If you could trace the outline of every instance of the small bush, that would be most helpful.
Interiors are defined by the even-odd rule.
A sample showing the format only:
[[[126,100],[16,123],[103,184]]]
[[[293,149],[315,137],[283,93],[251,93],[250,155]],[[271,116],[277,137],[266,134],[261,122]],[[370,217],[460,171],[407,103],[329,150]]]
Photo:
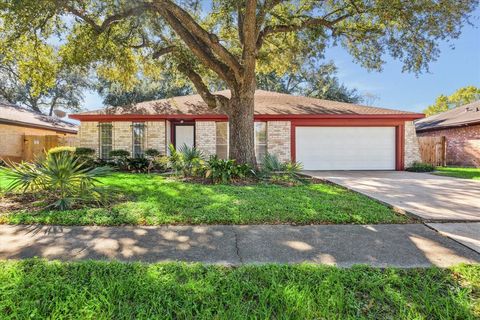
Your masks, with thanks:
[[[104,203],[106,198],[101,189],[97,187],[98,182],[97,177],[105,175],[111,171],[108,167],[86,168],[82,166],[81,160],[70,152],[60,152],[51,153],[46,155],[45,159],[39,161],[35,163],[28,163],[24,162],[17,164],[11,164],[8,169],[4,169],[6,178],[11,181],[6,191],[14,191],[29,192],[40,198],[48,207],[61,210],[66,210],[70,208],[75,204],[95,201],[99,203]]]
[[[161,153],[156,149],[151,148],[146,150],[145,151],[144,153],[146,157],[148,157],[152,158],[160,156]]]
[[[270,181],[276,183],[286,183],[297,182],[301,180],[299,173],[302,169],[302,165],[297,162],[281,162],[276,155],[274,155],[267,153],[262,160],[261,165],[261,176]]]
[[[124,170],[132,172],[143,173],[148,171],[149,169],[150,161],[147,159],[143,157],[140,157],[136,158],[126,158]]]
[[[169,170],[171,166],[170,165],[170,161],[168,156],[157,156],[153,158],[151,162],[151,166],[150,170],[160,171],[161,172],[165,172]]]
[[[75,151],[75,155],[79,156],[80,157],[89,157],[93,158],[95,154],[95,150],[91,148],[81,147],[77,147]]]
[[[250,166],[246,165],[236,165],[235,160],[219,159],[215,154],[206,162],[205,177],[211,179],[212,183],[229,183],[236,179],[244,179],[250,176],[254,176],[254,170]]]
[[[415,162],[414,162],[410,167],[406,168],[406,171],[413,172],[431,172],[435,170],[435,166],[427,163]]]
[[[62,153],[66,153],[73,154],[76,152],[76,148],[75,147],[63,146],[58,146],[60,147],[55,147],[48,150],[47,154],[49,155],[51,154]]]
[[[121,150],[122,149],[118,150],[113,150],[109,152],[109,156],[113,158],[126,158],[130,156],[130,152],[126,150]]]
[[[171,165],[175,172],[184,176],[185,177],[194,177],[201,176],[204,169],[204,156],[202,152],[194,147],[192,149],[186,145],[182,146],[178,152],[173,145],[169,145],[170,155],[169,159]]]

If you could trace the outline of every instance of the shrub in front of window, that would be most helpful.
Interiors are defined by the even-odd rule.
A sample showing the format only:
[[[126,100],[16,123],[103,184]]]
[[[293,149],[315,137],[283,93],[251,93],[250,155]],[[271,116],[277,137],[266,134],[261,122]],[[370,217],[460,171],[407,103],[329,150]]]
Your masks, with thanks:
[[[255,176],[255,172],[250,166],[246,164],[242,165],[237,165],[235,160],[221,159],[216,155],[212,155],[206,163],[205,173],[205,177],[211,180],[213,184],[220,183],[226,184],[238,179],[244,179]]]
[[[120,170],[128,170],[127,164],[127,160],[130,155],[130,151],[123,150],[119,149],[121,150],[113,150],[109,152],[109,158],[113,158],[113,162],[116,167]]]
[[[169,147],[170,154],[169,158],[171,166],[176,173],[184,176],[185,177],[194,177],[201,176],[204,169],[204,156],[202,152],[194,147],[190,147],[186,145],[184,145],[177,151],[175,147],[170,144]]]
[[[80,159],[70,152],[54,152],[46,155],[45,159],[32,163],[23,162],[18,164],[10,164],[8,168],[3,169],[6,179],[10,180],[7,191],[19,191],[23,193],[29,193],[43,201],[46,207],[61,210],[66,210],[75,205],[95,203],[100,204],[105,204],[106,198],[105,194],[99,186],[100,182],[97,178],[108,174],[111,170],[107,167],[85,168],[80,161]]]
[[[144,151],[146,152],[143,154],[147,157],[149,157],[153,158],[161,155],[161,153],[156,149],[151,148]]]
[[[95,154],[95,150],[91,148],[83,147],[77,147],[75,150],[75,155],[81,157],[88,157],[93,158]]]
[[[405,169],[407,170],[405,171],[416,172],[431,172],[435,170],[435,166],[427,163],[415,162],[409,167]]]

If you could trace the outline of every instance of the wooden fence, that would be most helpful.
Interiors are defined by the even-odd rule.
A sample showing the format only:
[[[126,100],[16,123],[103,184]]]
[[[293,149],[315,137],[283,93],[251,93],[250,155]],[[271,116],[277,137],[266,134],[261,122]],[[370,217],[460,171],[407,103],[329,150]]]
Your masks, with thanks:
[[[24,135],[23,157],[22,157],[24,161],[31,161],[38,157],[41,157],[45,152],[52,148],[59,146],[76,146],[77,136],[68,136],[46,135]]]
[[[418,137],[419,142],[419,146],[420,154],[422,162],[431,164],[437,166],[446,166],[446,139],[444,135],[440,137]]]

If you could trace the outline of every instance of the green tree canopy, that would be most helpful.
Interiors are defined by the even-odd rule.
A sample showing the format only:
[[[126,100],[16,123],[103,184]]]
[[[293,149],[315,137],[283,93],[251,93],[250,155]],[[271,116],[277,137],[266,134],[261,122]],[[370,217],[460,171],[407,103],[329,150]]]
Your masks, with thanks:
[[[352,103],[359,103],[363,101],[362,95],[354,88],[350,89],[340,82],[336,76],[337,69],[333,62],[316,65],[311,63],[305,63],[297,72],[289,72],[280,76],[273,72],[266,74],[257,74],[257,84],[258,88],[266,90],[299,95],[323,99]]]
[[[480,88],[473,86],[466,86],[455,91],[452,95],[448,96],[442,94],[436,99],[435,103],[427,107],[423,112],[428,116],[436,114],[447,111],[450,109],[461,106],[480,99]]]
[[[155,77],[166,71],[177,77],[190,80],[208,106],[224,110],[230,118],[230,157],[241,163],[255,163],[253,123],[253,96],[256,86],[256,75],[274,72],[279,76],[299,69],[299,56],[321,57],[326,46],[337,45],[344,47],[358,63],[369,69],[380,70],[387,54],[401,61],[404,71],[417,72],[428,70],[428,64],[439,56],[439,40],[456,38],[477,4],[478,0],[421,0],[413,1],[391,0],[292,0],[220,0],[206,1],[140,0],[136,1],[120,0],[0,0],[0,33],[3,39],[0,51],[25,52],[23,68],[34,76],[35,87],[52,86],[53,78],[44,57],[50,54],[52,37],[59,43],[63,63],[93,70],[101,77],[121,83],[128,89],[136,85],[139,74]],[[210,84],[219,82],[231,90],[231,97],[216,95],[209,90]],[[30,51],[24,49],[24,41],[35,44]]]

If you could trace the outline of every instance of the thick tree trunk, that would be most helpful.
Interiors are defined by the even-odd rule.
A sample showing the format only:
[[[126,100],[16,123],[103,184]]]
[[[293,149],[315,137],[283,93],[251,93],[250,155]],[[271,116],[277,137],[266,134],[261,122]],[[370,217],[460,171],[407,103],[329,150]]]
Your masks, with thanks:
[[[229,153],[230,159],[235,159],[240,164],[249,164],[256,168],[256,165],[254,139],[254,96],[255,88],[240,92],[239,96],[232,96],[230,101],[229,120],[229,145],[230,149]]]

